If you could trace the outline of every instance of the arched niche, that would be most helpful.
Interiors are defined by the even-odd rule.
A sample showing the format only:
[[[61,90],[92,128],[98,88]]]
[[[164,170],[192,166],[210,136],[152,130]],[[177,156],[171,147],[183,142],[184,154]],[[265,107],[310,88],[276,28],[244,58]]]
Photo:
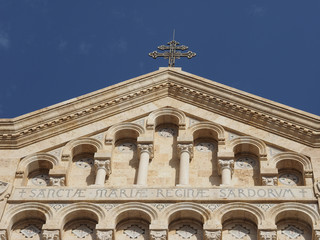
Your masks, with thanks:
[[[233,181],[236,185],[242,186],[245,185],[250,186],[254,186],[261,185],[260,172],[260,162],[266,160],[266,146],[264,142],[258,139],[248,136],[242,136],[231,140],[230,144],[234,153],[235,159]]]
[[[62,209],[60,213],[61,217],[61,231],[63,239],[80,239],[78,238],[90,240],[96,239],[96,232],[95,230],[98,223],[102,222],[102,219],[104,219],[104,212],[97,206],[93,204],[83,203],[76,203]]]
[[[147,129],[155,129],[160,125],[167,124],[171,124],[175,125],[180,129],[186,129],[186,117],[184,113],[178,109],[173,108],[169,107],[165,107],[154,111],[150,113],[147,119]]]
[[[217,156],[220,146],[225,144],[225,134],[224,130],[220,125],[209,122],[202,122],[192,125],[188,130],[189,134],[193,136],[194,152],[193,151],[194,156],[192,161],[190,164],[190,168],[198,170],[194,174],[190,173],[190,183],[195,185],[201,183],[202,186],[206,187],[210,187],[213,185],[217,186],[220,185],[220,177],[218,173],[217,164],[218,166],[218,160]],[[199,177],[198,175],[199,170],[202,173]]]
[[[46,153],[37,153],[35,154],[29,155],[22,159],[19,165],[17,172],[22,172],[22,180],[21,185],[30,185],[43,186],[47,186],[49,182],[49,172],[54,166],[58,165],[58,159],[54,156],[50,154]]]
[[[283,152],[285,153],[280,153],[274,156],[271,160],[270,165],[273,167],[277,168],[279,173],[278,178],[278,185],[312,185],[312,168],[310,159],[305,156],[301,154],[290,152]]]

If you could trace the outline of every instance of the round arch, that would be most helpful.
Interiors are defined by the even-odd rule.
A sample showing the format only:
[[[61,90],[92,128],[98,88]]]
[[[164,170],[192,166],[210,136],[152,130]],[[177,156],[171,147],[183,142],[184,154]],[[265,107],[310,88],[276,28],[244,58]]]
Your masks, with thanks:
[[[159,217],[158,216],[157,212],[153,208],[148,205],[143,203],[134,202],[132,203],[126,203],[118,206],[111,210],[109,214],[110,216],[111,223],[110,224],[114,227],[115,227],[122,221],[126,219],[139,218],[149,223],[150,224]]]
[[[133,133],[130,135],[134,135],[136,136],[132,136],[135,138],[142,135],[145,131],[143,127],[141,125],[134,123],[118,123],[109,128],[107,132],[106,133],[105,142],[107,145],[111,145],[115,143],[121,136],[117,136],[117,133],[123,131],[130,131]]]
[[[62,160],[64,161],[68,161],[72,159],[73,157],[73,150],[78,146],[83,145],[87,145],[93,147],[95,150],[95,152],[102,149],[103,147],[102,143],[98,140],[93,138],[78,138],[80,139],[76,139],[69,142],[65,145],[62,151]]]
[[[194,203],[188,202],[184,202],[186,203],[177,203],[165,209],[162,215],[163,220],[169,225],[172,222],[178,219],[179,218],[194,219],[204,224],[210,219],[210,212],[204,207],[200,205]]]
[[[190,130],[194,138],[196,137],[195,135],[198,131],[205,130],[209,130],[209,133],[211,133],[215,139],[219,144],[225,144],[225,132],[223,127],[217,124],[210,122],[202,122],[194,124],[190,128]]]
[[[44,161],[49,163],[52,167],[56,165],[58,165],[58,159],[54,156],[50,154],[46,153],[37,153],[35,154],[34,154],[27,156],[21,160],[20,165],[19,163],[18,171],[25,171],[27,168],[27,172],[29,170],[28,167],[31,164],[38,161]]]
[[[61,223],[60,228],[63,229],[63,228],[68,222],[81,218],[81,217],[95,221],[97,224],[102,222],[105,218],[105,216],[104,212],[100,207],[90,203],[77,203],[69,205],[63,208],[58,212],[61,217],[60,222]]]
[[[234,215],[236,215],[240,217],[238,218],[243,218],[251,220],[254,223],[258,226],[262,224],[265,220],[265,216],[263,212],[257,207],[247,203],[237,202],[233,203],[226,204],[218,209],[216,214],[215,217],[217,218],[216,221],[221,223],[221,225],[230,218]]]
[[[261,158],[265,158],[267,157],[266,144],[262,141],[259,139],[249,136],[240,136],[230,141],[230,145],[232,148],[234,150],[242,145],[246,145],[254,147],[248,151],[257,154],[260,158],[261,161]]]
[[[277,223],[283,217],[297,218],[306,222],[312,227],[317,224],[320,219],[319,213],[316,212],[316,211],[304,204],[290,202],[292,203],[282,203],[277,205],[270,209],[268,216],[271,222]]]
[[[276,167],[277,164],[282,161],[286,160],[290,160],[298,162],[303,166],[303,170],[306,172],[312,171],[311,161],[305,156],[301,154],[292,152],[282,152],[284,153],[279,153],[274,156],[271,160],[270,163],[271,167]]]
[[[24,203],[20,204],[17,206],[8,210],[2,218],[4,222],[0,225],[3,225],[7,227],[7,229],[11,229],[12,226],[16,223],[25,218],[37,218],[43,220],[44,222],[48,222],[52,220],[53,214],[52,209],[48,206],[44,204],[40,203],[34,203],[30,202],[32,203]]]
[[[172,118],[177,119],[177,123],[176,124],[178,125],[179,129],[185,129],[186,127],[186,117],[184,113],[178,109],[169,107],[163,107],[165,108],[161,108],[150,113],[148,117],[146,122],[147,124],[147,129],[155,129],[155,128],[158,123],[157,121],[160,117],[169,116],[174,117]]]

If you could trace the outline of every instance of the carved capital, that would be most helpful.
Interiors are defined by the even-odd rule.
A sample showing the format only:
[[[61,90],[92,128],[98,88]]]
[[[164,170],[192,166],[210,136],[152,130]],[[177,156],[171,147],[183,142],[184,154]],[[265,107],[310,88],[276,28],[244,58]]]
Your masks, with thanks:
[[[61,161],[69,161],[71,158],[70,154],[63,154],[61,159],[63,160]]]
[[[6,230],[0,230],[0,240],[7,240],[7,237]]]
[[[220,240],[221,238],[221,230],[206,230],[204,231],[205,239],[208,240]]]
[[[42,239],[45,240],[60,240],[59,231],[60,230],[43,230],[42,233]]]
[[[314,232],[315,236],[315,240],[320,240],[320,230],[315,230]]]
[[[95,160],[94,162],[96,169],[97,172],[99,169],[103,169],[107,172],[106,173],[107,178],[111,173],[111,161],[109,160]]]
[[[232,172],[233,172],[234,166],[234,160],[219,160],[218,163],[218,171],[221,176],[221,172],[225,169],[230,169],[231,171]]]
[[[65,186],[65,177],[50,177],[49,187],[50,186],[60,186],[58,187],[62,186]]]
[[[150,158],[153,158],[153,144],[138,144],[138,147],[137,145],[140,155],[145,152],[149,154]]]
[[[167,231],[165,230],[150,230],[150,239],[153,240],[166,240],[167,238]]]
[[[260,240],[276,240],[277,238],[277,232],[272,230],[260,230]]]
[[[179,144],[177,145],[179,153],[180,154],[184,153],[182,152],[187,152],[190,156],[190,160],[193,156],[193,144]]]
[[[17,178],[23,178],[24,174],[24,171],[16,171],[15,176]]]
[[[276,177],[262,177],[262,185],[265,186],[277,186],[278,184],[278,178]]]
[[[96,234],[97,238],[97,240],[112,240],[113,238],[113,231],[111,230],[97,230]]]

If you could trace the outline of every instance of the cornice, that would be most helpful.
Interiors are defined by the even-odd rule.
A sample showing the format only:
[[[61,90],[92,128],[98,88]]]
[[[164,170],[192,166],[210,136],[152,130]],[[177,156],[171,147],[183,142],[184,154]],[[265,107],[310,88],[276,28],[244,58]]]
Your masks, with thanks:
[[[117,84],[34,112],[11,119],[0,119],[0,148],[10,149],[19,148],[68,131],[140,106],[149,102],[169,96],[176,99],[239,121],[296,141],[312,147],[320,147],[320,117],[232,88],[174,68],[163,68],[157,71]]]

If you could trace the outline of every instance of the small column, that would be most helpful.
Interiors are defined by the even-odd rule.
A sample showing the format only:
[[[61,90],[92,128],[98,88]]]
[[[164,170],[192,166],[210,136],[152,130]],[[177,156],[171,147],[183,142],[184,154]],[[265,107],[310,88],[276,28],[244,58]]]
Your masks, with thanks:
[[[315,236],[315,240],[320,240],[320,230],[315,230],[314,233]]]
[[[260,230],[259,233],[260,236],[260,240],[276,240],[277,238],[277,231],[275,230]]]
[[[97,240],[112,240],[113,238],[113,230],[96,230],[96,232]]]
[[[205,240],[220,240],[221,238],[221,230],[206,230],[204,231],[205,235]]]
[[[42,239],[45,240],[60,240],[59,231],[60,230],[42,230]]]
[[[167,231],[165,230],[150,230],[150,240],[166,240],[167,238]]]
[[[95,185],[101,185],[103,186],[105,182],[106,176],[110,177],[109,176],[111,173],[111,162],[108,158],[108,160],[95,160],[94,165],[95,163],[96,170],[96,174]]]
[[[221,185],[229,185],[231,184],[231,180],[233,171],[234,164],[234,160],[219,160],[218,163],[218,167],[219,173],[222,177],[222,180]]]
[[[153,158],[153,144],[138,144],[139,154],[140,156],[138,173],[137,180],[137,185],[147,185],[148,167],[150,159]]]
[[[193,151],[193,145],[191,144],[178,144],[178,147],[180,155],[180,161],[179,180],[179,184],[177,185],[188,185],[189,183],[189,164],[191,160]]]

